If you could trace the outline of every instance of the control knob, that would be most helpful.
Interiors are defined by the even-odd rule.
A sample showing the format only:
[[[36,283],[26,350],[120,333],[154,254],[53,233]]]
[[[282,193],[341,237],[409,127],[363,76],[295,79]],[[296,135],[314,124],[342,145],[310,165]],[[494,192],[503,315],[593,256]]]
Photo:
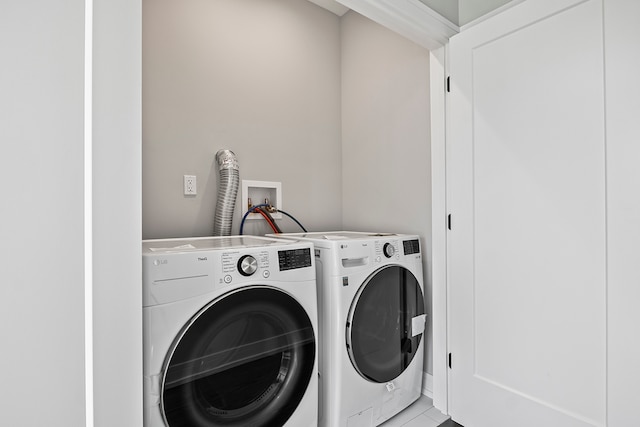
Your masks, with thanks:
[[[243,255],[238,261],[238,271],[244,276],[250,276],[256,272],[257,268],[257,261],[253,256],[249,255]]]
[[[395,247],[390,243],[385,243],[383,247],[383,252],[386,257],[389,258],[393,257],[395,253]]]

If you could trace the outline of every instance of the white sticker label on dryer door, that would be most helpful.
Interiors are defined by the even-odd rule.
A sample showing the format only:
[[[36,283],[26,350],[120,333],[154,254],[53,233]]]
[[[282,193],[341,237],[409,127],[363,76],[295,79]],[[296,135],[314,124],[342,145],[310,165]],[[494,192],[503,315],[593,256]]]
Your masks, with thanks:
[[[412,337],[423,333],[425,328],[426,315],[424,314],[422,315],[416,316],[412,318]]]

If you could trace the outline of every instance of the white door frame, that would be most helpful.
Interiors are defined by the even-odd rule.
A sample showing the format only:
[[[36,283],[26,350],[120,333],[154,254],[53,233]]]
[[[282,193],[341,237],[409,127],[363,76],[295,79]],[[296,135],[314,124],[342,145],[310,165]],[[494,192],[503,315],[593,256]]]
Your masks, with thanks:
[[[85,362],[87,366],[85,403],[86,427],[103,427],[119,425],[142,426],[142,296],[140,288],[141,269],[141,123],[141,48],[142,0],[86,0],[85,71],[86,86],[85,111],[85,161],[85,211],[86,231],[85,242],[86,294],[85,319],[86,337]]]
[[[432,312],[433,366],[433,387],[432,392],[434,406],[442,412],[448,415],[448,379],[447,364],[448,344],[447,259],[447,237],[446,146],[446,78],[447,74],[446,59],[446,52],[447,48],[444,46],[430,52],[430,86],[431,108],[431,171],[432,193],[432,252],[431,256]]]
[[[432,395],[434,406],[445,414],[449,415],[448,398],[449,394],[448,377],[449,332],[448,267],[447,225],[448,221],[447,158],[447,130],[451,126],[446,97],[449,70],[448,57],[448,41],[452,34],[446,38],[447,42],[439,47],[431,47],[430,62],[431,142],[432,214],[432,253],[431,257],[432,293],[433,383]],[[463,31],[489,18],[515,6],[526,0],[512,0],[512,1],[461,27],[458,32]]]

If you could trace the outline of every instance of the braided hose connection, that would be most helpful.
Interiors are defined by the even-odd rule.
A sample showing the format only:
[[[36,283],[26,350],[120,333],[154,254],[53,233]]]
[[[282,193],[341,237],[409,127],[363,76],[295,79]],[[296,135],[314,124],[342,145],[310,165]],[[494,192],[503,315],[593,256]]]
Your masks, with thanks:
[[[219,170],[219,175],[217,199],[214,221],[213,236],[230,236],[231,232],[232,222],[239,182],[239,169],[237,159],[234,153],[229,150],[221,150],[216,153],[216,159]]]

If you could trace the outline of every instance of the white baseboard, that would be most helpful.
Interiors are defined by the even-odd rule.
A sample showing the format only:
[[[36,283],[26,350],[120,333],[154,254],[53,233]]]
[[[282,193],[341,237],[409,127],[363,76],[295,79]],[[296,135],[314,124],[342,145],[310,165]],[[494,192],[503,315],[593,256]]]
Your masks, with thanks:
[[[422,391],[421,389],[422,394],[432,399],[433,397],[433,377],[432,375],[425,372],[423,372]]]

